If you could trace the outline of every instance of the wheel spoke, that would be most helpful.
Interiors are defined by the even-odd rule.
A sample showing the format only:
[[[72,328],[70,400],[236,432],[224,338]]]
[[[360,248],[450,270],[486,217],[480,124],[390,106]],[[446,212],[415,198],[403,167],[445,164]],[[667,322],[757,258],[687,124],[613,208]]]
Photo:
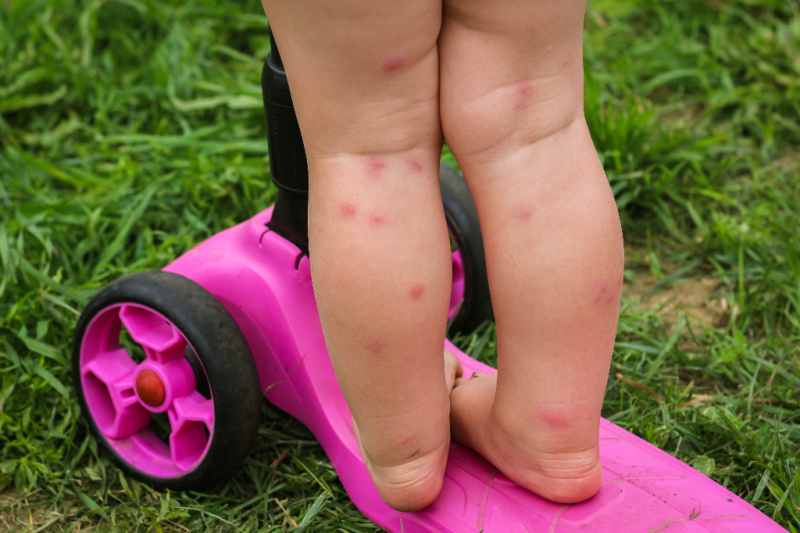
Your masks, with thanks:
[[[176,466],[185,472],[194,468],[202,458],[208,445],[213,432],[214,422],[214,411],[213,400],[208,400],[196,391],[192,391],[189,395],[178,398],[174,401],[168,413],[172,432],[169,439],[172,459]]]
[[[134,373],[137,365],[123,348],[100,354],[87,363],[82,370],[83,389],[86,402],[99,429],[106,437],[114,439],[125,438],[139,431],[149,424],[150,415],[140,404],[135,390]]]
[[[214,409],[213,400],[207,399],[194,390],[192,393],[182,398],[178,398],[173,402],[176,412],[181,414],[182,418],[186,420],[201,422],[205,424],[209,431],[213,430],[214,422]]]
[[[153,310],[136,305],[130,304],[122,307],[119,316],[121,321],[133,340],[143,347],[148,358],[152,359],[162,364],[183,357],[186,341],[178,329],[160,314]]]

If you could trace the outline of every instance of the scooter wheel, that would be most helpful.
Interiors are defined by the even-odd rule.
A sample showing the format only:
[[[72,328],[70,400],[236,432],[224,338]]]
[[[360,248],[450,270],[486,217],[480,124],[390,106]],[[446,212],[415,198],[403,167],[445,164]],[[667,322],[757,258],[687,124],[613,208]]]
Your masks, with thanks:
[[[111,283],[96,294],[80,317],[72,343],[72,368],[74,384],[82,410],[91,431],[116,464],[128,475],[159,489],[202,490],[221,482],[240,465],[258,429],[261,397],[255,365],[246,340],[231,315],[212,294],[195,282],[177,274],[160,271],[150,271],[128,275]]]
[[[493,314],[482,237],[476,209],[469,190],[463,177],[445,164],[440,164],[440,186],[447,223],[455,248],[452,254],[453,282],[450,306],[450,332],[470,332],[486,320],[493,319]]]

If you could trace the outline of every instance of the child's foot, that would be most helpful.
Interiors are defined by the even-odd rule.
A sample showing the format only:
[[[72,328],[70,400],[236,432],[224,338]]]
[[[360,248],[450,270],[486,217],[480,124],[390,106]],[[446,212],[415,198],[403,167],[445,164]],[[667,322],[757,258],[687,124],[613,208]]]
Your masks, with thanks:
[[[565,418],[558,416],[538,424],[526,422],[516,413],[499,413],[493,408],[497,383],[497,373],[491,375],[476,374],[470,379],[458,379],[451,395],[451,431],[453,439],[473,449],[494,465],[512,481],[551,501],[562,503],[574,503],[588,499],[598,491],[602,483],[603,471],[599,459],[598,430],[587,436]]]
[[[394,453],[370,453],[365,450],[358,428],[354,419],[353,429],[360,446],[363,459],[378,491],[384,501],[393,508],[402,511],[413,511],[428,507],[438,496],[441,488],[448,455],[450,441],[447,439],[428,448],[418,447],[412,441],[419,440],[414,437],[401,437],[399,443],[390,443],[382,448]],[[452,391],[456,381],[463,373],[462,366],[454,354],[446,350],[444,354],[445,372],[445,382],[448,392]]]

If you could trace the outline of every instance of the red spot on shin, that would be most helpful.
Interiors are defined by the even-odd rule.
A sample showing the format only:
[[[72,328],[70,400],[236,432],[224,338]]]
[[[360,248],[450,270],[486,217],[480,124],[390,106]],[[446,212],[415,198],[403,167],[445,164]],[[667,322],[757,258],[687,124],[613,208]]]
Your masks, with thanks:
[[[529,204],[525,203],[521,203],[513,208],[512,213],[513,218],[520,222],[524,222],[530,219],[534,212],[533,207]]]
[[[385,346],[383,341],[379,339],[373,339],[367,343],[366,347],[370,354],[377,356],[383,352]]]
[[[373,228],[379,228],[385,225],[387,219],[382,215],[377,213],[373,213],[369,215],[369,225]]]
[[[383,171],[387,166],[385,161],[381,157],[377,156],[370,156],[367,161],[368,175],[369,177],[374,179],[380,177]]]
[[[396,56],[389,56],[382,62],[381,67],[382,70],[387,73],[392,73],[397,71],[401,69],[406,64],[406,60],[404,57],[395,55]]]
[[[409,292],[409,296],[410,296],[412,300],[419,300],[422,296],[424,292],[424,285],[419,283],[413,285]]]
[[[348,202],[341,205],[339,210],[341,215],[345,218],[352,219],[355,215],[357,210],[354,204]]]
[[[514,88],[515,94],[515,106],[517,110],[521,110],[527,107],[530,103],[532,88],[530,80],[522,80],[516,84]]]

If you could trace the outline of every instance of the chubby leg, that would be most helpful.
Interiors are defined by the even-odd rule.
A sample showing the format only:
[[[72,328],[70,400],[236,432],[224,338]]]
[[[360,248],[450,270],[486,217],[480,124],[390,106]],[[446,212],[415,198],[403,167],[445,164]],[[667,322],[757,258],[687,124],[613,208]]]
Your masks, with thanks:
[[[623,264],[622,236],[614,199],[593,145],[583,114],[582,27],[586,0],[445,0],[440,46],[441,78],[441,116],[445,137],[465,175],[476,202],[484,237],[489,277],[498,332],[499,371],[496,375],[458,381],[450,399],[453,437],[477,450],[514,481],[549,499],[562,502],[576,502],[592,496],[600,487],[603,475],[598,455],[599,420],[616,329]]]
[[[382,498],[401,511],[422,508],[432,502],[440,492],[449,444],[449,393],[459,366],[452,356],[442,357],[450,283],[449,243],[438,183],[438,164],[442,141],[439,117],[437,40],[441,21],[441,3],[421,0],[263,0],[284,61],[308,157],[310,177],[309,236],[313,283],[328,348],[341,387],[353,414],[364,458]]]

